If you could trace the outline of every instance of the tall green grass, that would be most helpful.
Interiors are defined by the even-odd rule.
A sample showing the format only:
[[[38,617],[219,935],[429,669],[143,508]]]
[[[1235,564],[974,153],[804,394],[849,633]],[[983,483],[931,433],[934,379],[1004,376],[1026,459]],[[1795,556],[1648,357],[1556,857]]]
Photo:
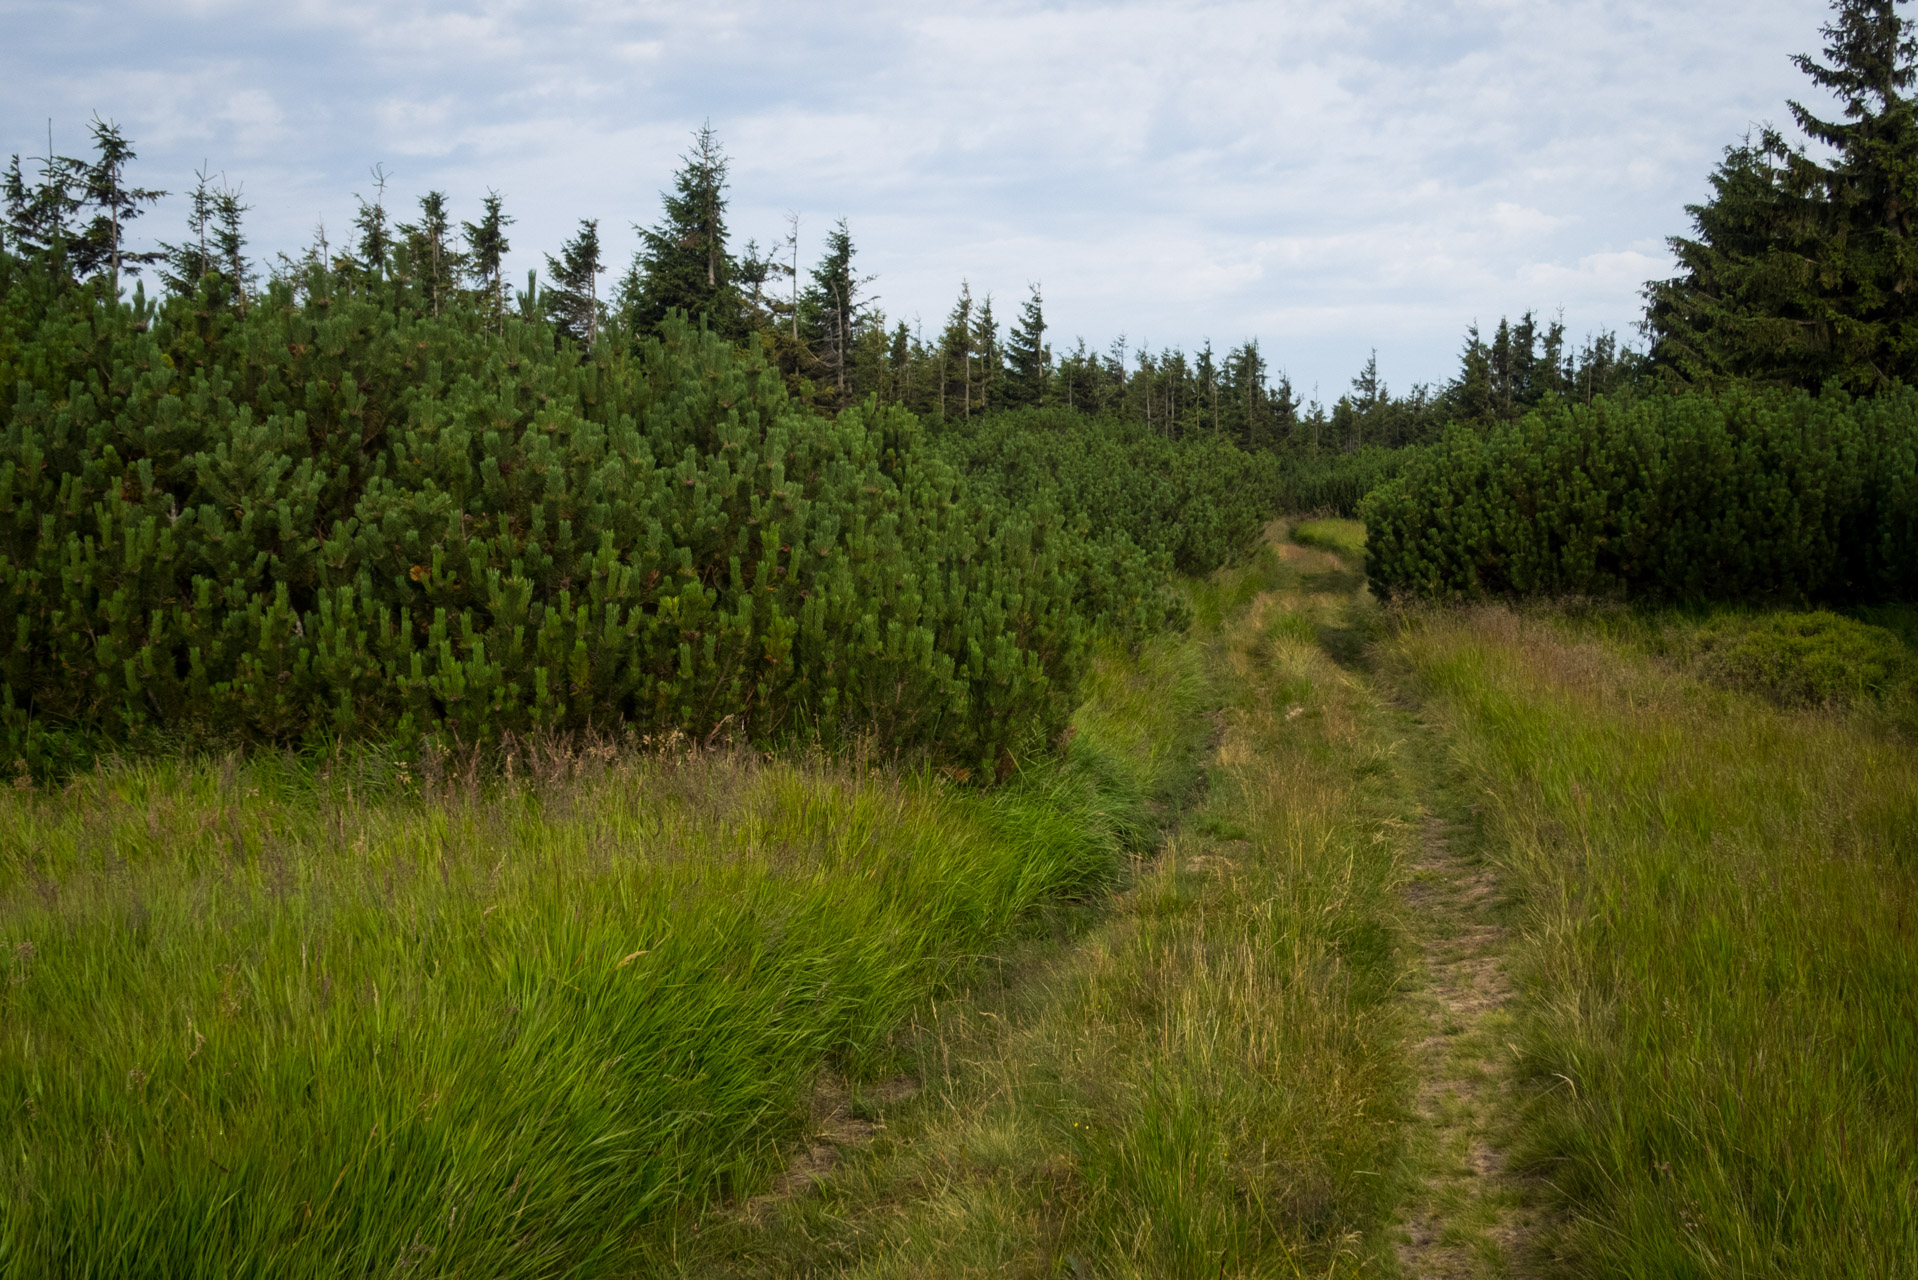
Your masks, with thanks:
[[[1489,609],[1413,616],[1397,648],[1454,739],[1456,755],[1521,904],[1526,1007],[1520,1048],[1537,1096],[1523,1126],[1530,1160],[1562,1194],[1565,1217],[1556,1247],[1568,1275],[1647,1277],[1910,1276],[1918,1251],[1918,818],[1918,752],[1866,714],[1777,708],[1757,697],[1711,689],[1586,626]]]
[[[1018,930],[1022,915],[1046,899],[1094,893],[1112,876],[1138,797],[1119,794],[1125,780],[1067,767],[987,795],[859,769],[731,757],[668,758],[606,750],[521,757],[504,780],[415,779],[364,765],[311,773],[273,763],[144,763],[83,775],[61,793],[7,790],[0,804],[0,1275],[592,1275],[629,1264],[681,1214],[762,1185],[797,1132],[813,1077],[827,1063],[854,1072],[901,1017]]]

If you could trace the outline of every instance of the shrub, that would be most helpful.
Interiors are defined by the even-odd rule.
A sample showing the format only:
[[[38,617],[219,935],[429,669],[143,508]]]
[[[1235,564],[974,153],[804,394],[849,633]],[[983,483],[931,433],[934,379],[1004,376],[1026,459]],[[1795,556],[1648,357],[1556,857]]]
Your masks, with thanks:
[[[1365,504],[1370,579],[1381,597],[1567,594],[1685,600],[1748,599],[1849,601],[1910,598],[1918,588],[1918,393],[1899,387],[1862,403],[1832,389],[1822,396],[1737,387],[1720,395],[1696,393],[1622,403],[1553,404],[1486,435],[1455,426],[1439,445],[1411,456],[1402,475],[1372,494]]]
[[[661,340],[606,340],[585,356],[542,323],[423,314],[400,288],[311,272],[242,309],[217,297],[217,280],[192,299],[113,305],[84,289],[49,297],[15,264],[0,259],[0,611],[10,631],[0,655],[0,747],[43,768],[86,741],[184,737],[286,743],[388,735],[482,743],[507,734],[627,724],[641,732],[839,739],[871,733],[887,746],[991,766],[1063,729],[1084,649],[1074,593],[1102,568],[1052,509],[971,501],[956,471],[927,447],[911,414],[865,406],[825,419],[790,404],[777,373],[701,328],[669,322]]]
[[[1299,455],[1285,458],[1278,482],[1276,507],[1287,512],[1319,514],[1351,518],[1357,516],[1366,495],[1400,474],[1417,447],[1396,448],[1366,447],[1351,453],[1335,453],[1315,456]]]
[[[1856,702],[1885,695],[1906,675],[1909,663],[1903,643],[1892,632],[1826,611],[1769,613],[1756,616],[1725,615],[1704,625],[1696,635],[1696,661],[1703,674],[1715,683],[1757,694],[1786,707]]]
[[[938,451],[964,474],[978,499],[999,509],[1054,512],[1083,537],[1097,571],[1082,578],[1080,608],[1101,626],[1124,631],[1143,631],[1180,623],[1184,612],[1164,577],[1168,568],[1192,575],[1207,574],[1251,548],[1273,511],[1277,464],[1270,454],[1249,454],[1210,432],[1170,441],[1127,419],[1087,417],[1072,411],[1028,409],[946,423],[934,436]]]

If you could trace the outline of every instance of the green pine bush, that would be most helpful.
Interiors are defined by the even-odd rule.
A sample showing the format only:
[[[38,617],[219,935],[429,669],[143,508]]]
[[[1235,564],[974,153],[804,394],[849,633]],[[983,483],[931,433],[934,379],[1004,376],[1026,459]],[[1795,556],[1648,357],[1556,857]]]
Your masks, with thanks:
[[[1106,629],[1135,633],[1182,625],[1183,607],[1167,580],[1167,570],[1203,576],[1249,550],[1274,511],[1278,463],[1271,453],[1246,453],[1224,437],[1208,432],[1170,440],[1124,418],[1086,416],[1067,409],[1024,409],[944,423],[933,437],[940,453],[962,472],[980,500],[1004,509],[1055,512],[1086,540],[1095,566],[1082,580],[1079,604],[1088,617]]]
[[[853,739],[994,768],[1062,731],[1089,629],[1074,597],[1109,566],[1051,508],[971,499],[959,473],[928,446],[911,414],[868,404],[828,418],[790,403],[777,372],[701,327],[673,320],[658,339],[613,335],[585,355],[542,322],[482,315],[470,300],[439,316],[406,286],[309,268],[246,304],[210,275],[196,297],[118,305],[0,254],[0,616],[5,618],[0,749],[40,772],[106,745],[205,738],[290,745],[371,737],[481,744],[511,734],[630,727],[635,733]]]
[[[1564,595],[1681,600],[1854,601],[1910,599],[1918,589],[1918,391],[1896,387],[1863,402],[1832,388],[1821,396],[1737,386],[1719,394],[1693,393],[1585,406],[1554,403],[1486,434],[1455,426],[1439,445],[1412,455],[1400,476],[1372,493],[1364,504],[1370,581],[1381,598]]]

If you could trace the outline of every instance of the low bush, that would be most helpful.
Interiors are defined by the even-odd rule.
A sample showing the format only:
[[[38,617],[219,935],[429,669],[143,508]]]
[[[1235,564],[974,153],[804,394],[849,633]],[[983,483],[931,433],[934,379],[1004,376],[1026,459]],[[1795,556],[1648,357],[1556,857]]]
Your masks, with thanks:
[[[1350,453],[1339,452],[1316,455],[1285,455],[1273,506],[1281,511],[1353,518],[1357,516],[1366,496],[1395,477],[1403,470],[1418,447],[1386,448],[1369,446]]]
[[[1064,409],[1028,409],[947,422],[933,433],[936,450],[966,476],[970,491],[981,501],[1003,509],[1053,512],[1084,536],[1099,569],[1083,578],[1079,603],[1088,616],[1107,628],[1142,632],[1180,621],[1183,613],[1166,577],[1167,569],[1202,576],[1248,551],[1273,512],[1279,466],[1271,454],[1248,454],[1224,438],[1207,432],[1171,441],[1127,419],[1093,418]]]
[[[1883,696],[1907,678],[1910,661],[1904,645],[1893,632],[1826,611],[1721,616],[1699,628],[1695,638],[1695,660],[1701,673],[1715,683],[1760,695],[1784,707],[1852,703]]]
[[[1486,434],[1455,426],[1439,445],[1412,454],[1403,473],[1367,498],[1368,573],[1379,596],[1577,595],[1682,600],[1859,601],[1909,599],[1918,594],[1918,392],[1900,387],[1859,402],[1834,389],[1820,396],[1745,388],[1586,405],[1553,404]]]

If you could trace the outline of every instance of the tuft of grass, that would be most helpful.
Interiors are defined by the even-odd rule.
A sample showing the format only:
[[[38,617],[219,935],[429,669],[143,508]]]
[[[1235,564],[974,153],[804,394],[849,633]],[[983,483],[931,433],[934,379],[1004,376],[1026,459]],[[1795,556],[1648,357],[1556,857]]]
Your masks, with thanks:
[[[1565,1274],[1597,1276],[1890,1276],[1906,1273],[1918,1249],[1918,953],[1910,944],[1918,909],[1918,753],[1852,715],[1780,709],[1756,699],[1712,693],[1594,626],[1489,608],[1408,614],[1394,651],[1454,739],[1455,762],[1478,801],[1489,844],[1520,900],[1525,1005],[1520,1044],[1534,1095],[1522,1127],[1530,1161],[1564,1196],[1557,1248]]]
[[[1366,528],[1362,521],[1340,518],[1319,518],[1300,521],[1292,526],[1290,534],[1292,540],[1300,545],[1330,551],[1341,555],[1362,560],[1365,552]]]
[[[1037,906],[1100,893],[1112,881],[1141,804],[1124,774],[1084,767],[1046,770],[989,794],[851,768],[734,756],[660,757],[605,750],[536,753],[504,781],[415,777],[375,761],[314,773],[274,761],[159,761],[99,769],[58,792],[0,791],[0,1274],[304,1276],[418,1272],[492,1276],[587,1275],[628,1268],[699,1207],[762,1188],[800,1134],[813,1079],[826,1066],[854,1075],[877,1068],[897,1024],[1020,934]]]

